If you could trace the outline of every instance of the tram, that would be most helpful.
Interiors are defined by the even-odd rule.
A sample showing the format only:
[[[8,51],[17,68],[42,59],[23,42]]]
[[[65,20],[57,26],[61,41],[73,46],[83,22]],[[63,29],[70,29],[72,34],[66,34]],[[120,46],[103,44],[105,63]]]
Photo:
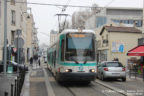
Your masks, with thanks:
[[[49,46],[48,50],[47,51],[48,67],[49,69],[53,74],[57,81],[84,81],[89,82],[96,79],[96,44],[95,39],[96,37],[94,31],[90,30],[83,30],[71,29],[67,29],[65,30],[59,34],[58,38],[56,41],[56,42]]]

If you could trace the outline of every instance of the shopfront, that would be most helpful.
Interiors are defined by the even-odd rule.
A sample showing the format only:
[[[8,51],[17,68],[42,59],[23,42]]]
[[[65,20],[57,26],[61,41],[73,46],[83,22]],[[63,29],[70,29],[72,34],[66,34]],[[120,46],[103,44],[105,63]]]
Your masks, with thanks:
[[[134,48],[128,51],[127,55],[130,56],[139,56],[142,58],[139,60],[136,61],[138,62],[133,63],[133,67],[134,66],[137,68],[138,74],[143,75],[142,77],[144,78],[144,43],[143,45],[144,42],[141,41],[144,41],[144,38],[140,38],[142,39],[139,39],[138,44],[139,45]]]

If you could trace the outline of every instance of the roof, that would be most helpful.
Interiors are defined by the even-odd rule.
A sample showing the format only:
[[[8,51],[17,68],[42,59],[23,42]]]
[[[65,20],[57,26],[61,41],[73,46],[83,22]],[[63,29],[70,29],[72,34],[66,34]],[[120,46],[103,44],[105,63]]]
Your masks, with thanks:
[[[61,32],[61,34],[65,34],[70,32],[71,33],[80,32],[80,30],[78,29],[65,29],[65,30]],[[91,30],[82,30],[82,32],[91,33],[95,34],[95,32]]]
[[[100,34],[101,36],[104,30],[107,30],[109,32],[118,32],[131,33],[141,33],[142,31],[138,29],[137,29],[134,27],[123,27],[109,26],[104,26],[101,31]]]

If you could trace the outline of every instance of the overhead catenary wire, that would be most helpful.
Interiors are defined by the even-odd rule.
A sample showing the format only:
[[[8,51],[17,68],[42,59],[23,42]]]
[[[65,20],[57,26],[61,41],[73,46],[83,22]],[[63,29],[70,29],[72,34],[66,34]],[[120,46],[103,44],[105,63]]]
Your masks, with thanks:
[[[55,7],[60,6],[64,7],[63,6],[71,7],[75,7],[88,8],[96,8],[91,6],[87,6],[73,5],[61,4],[57,4],[43,3],[37,3],[29,2],[15,1],[15,3],[21,3],[35,5],[39,5],[52,6],[57,6]],[[10,2],[12,1],[8,1],[6,2]],[[103,7],[98,7],[101,8]]]

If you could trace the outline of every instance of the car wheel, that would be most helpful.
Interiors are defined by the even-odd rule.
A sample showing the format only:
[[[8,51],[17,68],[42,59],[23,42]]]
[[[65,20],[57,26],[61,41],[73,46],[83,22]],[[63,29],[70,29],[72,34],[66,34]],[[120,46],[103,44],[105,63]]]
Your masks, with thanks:
[[[126,80],[126,78],[122,78],[122,81],[125,82]]]

